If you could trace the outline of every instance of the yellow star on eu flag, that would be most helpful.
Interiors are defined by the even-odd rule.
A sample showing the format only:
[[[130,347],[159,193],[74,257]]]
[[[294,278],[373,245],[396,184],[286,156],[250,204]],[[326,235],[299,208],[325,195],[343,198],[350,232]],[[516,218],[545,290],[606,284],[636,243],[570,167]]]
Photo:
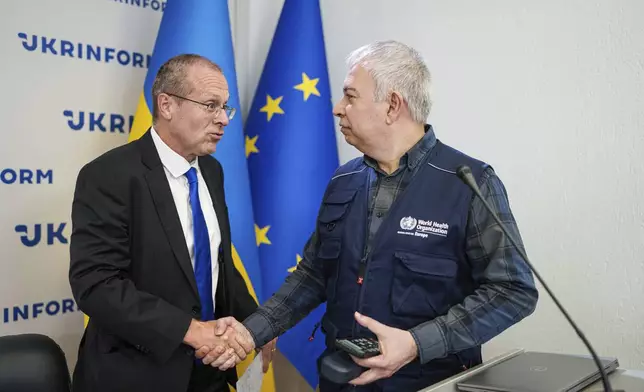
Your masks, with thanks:
[[[261,108],[259,112],[263,112],[267,113],[267,121],[271,120],[274,114],[284,114],[284,111],[279,106],[284,96],[277,97],[279,98],[274,99],[269,95],[267,93],[267,101],[266,105]]]
[[[288,269],[288,273],[289,272],[291,273],[294,272],[298,264],[301,262],[302,258],[299,254],[296,254],[296,265]]]
[[[310,79],[306,73],[302,73],[302,83],[298,84],[294,88],[303,92],[304,96],[304,101],[308,100],[309,96],[312,94],[320,97],[320,94],[316,87],[317,83],[318,83],[320,78]]]
[[[245,151],[247,159],[248,157],[251,153],[258,153],[259,151],[256,146],[257,138],[258,140],[258,135],[255,136],[251,138],[250,137],[246,135],[245,138]]]
[[[253,226],[255,227],[256,241],[258,247],[262,244],[266,244],[270,245],[271,243],[267,236],[267,233],[270,228],[270,226],[266,226],[262,228],[261,228],[256,224]]]

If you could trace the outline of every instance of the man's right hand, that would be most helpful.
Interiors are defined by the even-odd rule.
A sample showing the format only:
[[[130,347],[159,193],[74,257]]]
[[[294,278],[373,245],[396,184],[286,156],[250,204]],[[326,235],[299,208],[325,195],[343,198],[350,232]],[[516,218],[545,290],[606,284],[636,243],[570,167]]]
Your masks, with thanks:
[[[232,317],[226,317],[215,321],[215,334],[230,347],[233,347],[237,355],[231,357],[221,358],[225,356],[219,352],[208,347],[201,347],[195,354],[197,358],[202,359],[205,364],[210,364],[214,367],[218,367],[221,370],[225,370],[234,366],[246,358],[246,355],[251,353],[255,347],[255,343],[251,335],[248,331],[242,324]],[[244,355],[239,355],[240,349]]]
[[[227,318],[208,322],[192,321],[183,341],[197,350],[195,354],[197,358],[202,359],[205,364],[217,367],[221,370],[226,370],[234,366],[246,358],[247,354],[251,352],[254,347],[254,343],[249,343],[245,339],[237,338],[231,333],[226,334],[220,330],[226,331],[227,326],[235,324]],[[232,318],[231,318],[236,324],[238,322]]]

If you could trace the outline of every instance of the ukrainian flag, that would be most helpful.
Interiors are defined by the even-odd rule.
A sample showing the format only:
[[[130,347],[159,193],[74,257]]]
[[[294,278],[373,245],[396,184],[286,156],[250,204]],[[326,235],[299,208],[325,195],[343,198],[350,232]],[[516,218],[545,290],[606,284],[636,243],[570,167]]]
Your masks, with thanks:
[[[294,270],[301,257],[302,250],[315,225],[317,212],[327,184],[339,164],[320,10],[318,0],[285,0],[278,24],[246,124],[246,153],[248,157],[254,210],[257,227],[263,289],[259,297],[262,303],[278,290],[288,274]],[[309,338],[326,309],[323,304],[278,340],[279,351],[289,360],[314,389],[318,382],[316,360],[324,348],[324,337]]]
[[[151,92],[154,78],[161,65],[172,57],[184,53],[192,53],[201,55],[216,63],[222,68],[228,82],[230,95],[228,104],[241,112],[239,100],[229,17],[228,2],[221,0],[168,0],[162,19],[144,86],[135,116],[129,141],[137,139],[143,135],[152,124],[152,99]],[[247,164],[244,153],[245,146],[241,118],[237,117],[230,122],[214,156],[221,162],[226,180],[224,189],[229,212],[235,266],[243,276],[253,297],[258,300],[256,293],[262,290],[256,239],[253,227],[254,223]],[[264,377],[262,391],[267,392],[275,390],[272,367]],[[249,358],[237,367],[240,376],[253,358]]]

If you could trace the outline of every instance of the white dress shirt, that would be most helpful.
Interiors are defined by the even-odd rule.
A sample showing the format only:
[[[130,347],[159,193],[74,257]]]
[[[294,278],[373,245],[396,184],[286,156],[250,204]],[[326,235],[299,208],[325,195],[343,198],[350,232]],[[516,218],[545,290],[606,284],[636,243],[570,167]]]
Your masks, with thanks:
[[[220,229],[212,200],[196,159],[190,163],[164,143],[153,127],[150,131],[164,169],[171,191],[184,234],[192,265],[194,270],[195,262],[194,237],[191,206],[189,196],[189,184],[185,174],[192,166],[196,169],[198,180],[198,190],[201,208],[205,219],[209,235],[212,273],[212,284],[213,304],[215,303],[216,291],[219,271],[218,264],[219,247],[221,242],[221,234]]]

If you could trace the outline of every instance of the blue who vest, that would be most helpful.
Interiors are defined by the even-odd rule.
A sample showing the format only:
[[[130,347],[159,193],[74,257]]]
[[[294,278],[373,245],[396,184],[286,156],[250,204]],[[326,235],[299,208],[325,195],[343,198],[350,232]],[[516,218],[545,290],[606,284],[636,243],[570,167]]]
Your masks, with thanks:
[[[374,239],[370,254],[364,254],[368,229],[368,211],[369,169],[359,157],[339,168],[325,193],[318,219],[318,261],[324,264],[326,284],[327,308],[322,323],[323,330],[327,337],[327,353],[334,350],[334,338],[374,336],[369,330],[360,326],[354,319],[354,312],[357,311],[389,326],[406,330],[445,314],[452,306],[460,303],[477,288],[465,253],[466,226],[473,193],[453,172],[461,164],[469,165],[477,182],[487,165],[437,141],[404,191],[398,195]],[[422,364],[418,359],[405,366],[391,377],[358,390],[391,391],[415,391],[439,381],[481,362],[480,346]],[[332,386],[321,379],[321,391],[342,390],[347,387]]]

